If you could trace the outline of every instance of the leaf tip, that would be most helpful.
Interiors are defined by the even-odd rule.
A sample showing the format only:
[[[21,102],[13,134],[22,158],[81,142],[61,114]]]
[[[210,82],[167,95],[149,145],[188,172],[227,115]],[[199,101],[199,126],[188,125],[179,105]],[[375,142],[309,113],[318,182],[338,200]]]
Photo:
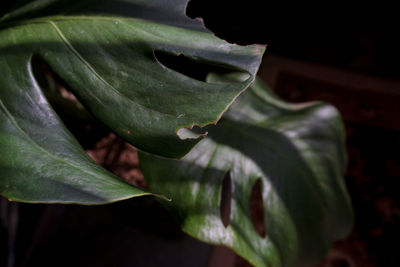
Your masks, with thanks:
[[[167,197],[163,195],[159,194],[152,193],[154,194],[151,195],[155,195],[154,196],[162,199],[169,202],[172,202],[172,196]]]

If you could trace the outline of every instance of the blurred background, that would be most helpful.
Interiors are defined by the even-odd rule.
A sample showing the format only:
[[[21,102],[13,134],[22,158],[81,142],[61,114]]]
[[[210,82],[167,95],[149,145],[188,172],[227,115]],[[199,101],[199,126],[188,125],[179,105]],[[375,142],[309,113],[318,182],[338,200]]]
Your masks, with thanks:
[[[226,1],[194,0],[187,11],[190,16],[203,18],[206,26],[218,36],[230,42],[241,44],[261,43],[268,45],[259,74],[283,99],[294,102],[321,100],[334,104],[341,112],[346,125],[349,162],[346,180],[355,213],[355,226],[353,232],[346,240],[336,242],[326,258],[318,266],[400,266],[400,259],[396,244],[400,234],[399,184],[400,180],[400,68],[398,63],[400,59],[398,31],[399,21],[391,5],[385,2],[325,1],[318,3],[271,3],[272,1],[248,1],[237,3]]]
[[[268,45],[259,74],[283,99],[294,102],[321,100],[334,104],[341,112],[346,125],[349,162],[346,180],[355,213],[355,224],[353,232],[347,239],[336,242],[326,258],[317,265],[321,267],[400,266],[400,257],[396,244],[400,237],[400,201],[399,197],[400,173],[400,58],[399,23],[394,7],[382,2],[360,3],[352,2],[294,3],[271,3],[259,0],[247,0],[236,3],[226,0],[191,0],[187,10],[188,17],[202,17],[205,25],[219,37],[230,42],[244,45],[255,43]],[[0,245],[0,266],[7,266],[7,247],[14,247],[15,266],[242,266],[249,266],[247,262],[229,250],[200,243],[182,233],[172,217],[152,198],[140,198],[104,206],[90,207],[55,205],[33,205],[10,203],[3,199],[0,208],[2,223],[0,236],[2,241]],[[89,154],[105,167],[131,182],[147,187],[137,168],[137,157],[134,149],[114,136],[97,129],[97,138],[89,138],[84,142]]]

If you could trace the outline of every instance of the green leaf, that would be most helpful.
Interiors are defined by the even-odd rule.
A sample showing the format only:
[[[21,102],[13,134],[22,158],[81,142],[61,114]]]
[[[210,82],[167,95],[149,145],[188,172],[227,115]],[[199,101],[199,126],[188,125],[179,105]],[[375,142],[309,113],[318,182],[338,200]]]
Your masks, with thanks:
[[[208,32],[200,19],[191,19],[185,15],[187,0],[96,0],[23,0],[17,1],[13,0],[15,8],[7,14],[0,18],[0,22],[3,21],[9,22],[39,17],[57,15],[96,15],[140,18],[164,24],[172,25],[204,32]]]
[[[315,263],[324,255],[333,241],[345,237],[350,231],[352,224],[352,210],[343,179],[346,163],[344,128],[337,110],[332,106],[318,102],[303,104],[288,104],[277,98],[260,79],[256,82],[234,103],[218,125],[210,128],[208,136],[180,161],[167,159],[140,152],[140,165],[150,189],[172,197],[172,202],[165,204],[177,215],[185,232],[203,241],[228,246],[256,266],[300,266]],[[260,236],[252,224],[249,201],[253,186],[260,179],[264,209],[266,237]],[[231,179],[232,197],[229,224],[226,228],[221,220],[220,209],[222,181],[229,171]],[[222,77],[212,75],[210,81],[223,83],[232,81],[234,76]]]
[[[92,1],[69,1],[39,0],[30,2],[26,5],[3,17],[0,22],[0,137],[0,194],[12,200],[38,202],[104,203],[144,194],[144,191],[123,183],[115,177],[97,166],[88,158],[60,120],[48,102],[33,74],[31,60],[34,55],[44,60],[57,75],[63,79],[89,112],[121,137],[140,149],[168,157],[183,157],[200,139],[181,139],[177,133],[180,129],[196,125],[203,126],[217,122],[222,114],[241,91],[251,83],[258,68],[264,48],[260,46],[243,47],[230,44],[207,32],[178,27],[174,20],[182,21],[189,20],[183,13],[187,1],[174,0],[178,7],[167,11],[165,1],[101,1],[94,5]],[[221,66],[247,73],[247,81],[227,83],[223,85],[196,80],[163,65],[155,56],[156,51],[173,55],[182,54],[193,60]],[[141,18],[114,17],[123,6],[116,5],[116,11],[111,10],[109,15],[106,11],[113,3],[123,3],[143,11]],[[81,6],[83,12],[71,11]],[[152,14],[148,20],[143,18]],[[163,18],[157,23],[157,17]],[[58,15],[48,17],[43,15]],[[198,21],[192,25],[199,25]]]

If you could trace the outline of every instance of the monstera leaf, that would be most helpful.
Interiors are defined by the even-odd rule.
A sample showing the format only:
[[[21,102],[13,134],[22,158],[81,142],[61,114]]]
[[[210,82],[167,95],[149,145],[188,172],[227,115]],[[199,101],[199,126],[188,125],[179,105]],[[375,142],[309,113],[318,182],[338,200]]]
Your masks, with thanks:
[[[341,119],[336,109],[329,105],[317,102],[304,104],[288,104],[279,99],[265,86],[261,80],[257,80],[230,108],[218,125],[208,129],[209,134],[188,154],[180,161],[158,157],[145,153],[140,153],[141,168],[151,189],[173,197],[171,202],[166,204],[177,216],[185,232],[203,241],[228,246],[256,266],[301,266],[314,263],[323,256],[333,241],[345,237],[352,226],[352,210],[343,179],[346,163],[344,131]],[[249,201],[253,186],[257,183],[261,184],[263,206],[265,237],[261,236],[253,226]],[[220,212],[222,183],[228,172],[230,176],[231,190],[231,210],[228,226],[222,224]],[[221,77],[210,75],[210,82],[232,83],[234,76]]]
[[[46,98],[35,78],[31,63],[33,55],[39,57],[64,81],[92,115],[121,137],[142,150],[168,157],[183,157],[200,139],[179,137],[177,132],[185,127],[202,126],[216,123],[238,94],[251,84],[257,71],[264,48],[260,46],[249,46],[245,47],[229,44],[203,29],[200,21],[187,18],[184,13],[186,4],[185,0],[163,1],[159,0],[101,1],[82,0],[76,1],[52,0],[18,1],[26,4],[4,16],[0,21],[0,194],[12,200],[35,202],[68,202],[91,204],[109,202],[149,193],[121,182],[117,178],[94,164],[85,154],[77,142],[64,126]],[[162,64],[156,54],[183,55],[192,60],[236,70],[247,74],[247,80],[221,84],[193,79]],[[126,16],[132,13],[136,18]]]

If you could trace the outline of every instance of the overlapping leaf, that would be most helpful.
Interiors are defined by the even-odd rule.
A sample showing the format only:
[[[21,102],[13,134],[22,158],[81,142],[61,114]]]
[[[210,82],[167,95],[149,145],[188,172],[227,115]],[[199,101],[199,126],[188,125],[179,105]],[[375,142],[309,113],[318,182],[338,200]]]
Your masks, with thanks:
[[[157,157],[144,153],[140,153],[140,164],[150,188],[172,197],[172,202],[166,204],[178,217],[185,232],[203,241],[228,246],[256,266],[302,266],[314,263],[323,256],[333,241],[345,237],[352,226],[352,211],[343,180],[346,162],[343,125],[336,109],[324,103],[312,103],[301,105],[288,104],[278,99],[259,79],[234,103],[218,125],[209,129],[209,135],[180,161]],[[251,221],[249,201],[252,189],[257,180],[261,181],[262,195],[265,217],[266,238],[258,234]],[[220,215],[220,208],[222,181],[228,171],[230,175],[232,192],[230,221],[228,226],[224,227]],[[210,76],[210,81],[231,82],[233,78]]]
[[[96,166],[86,155],[52,109],[33,75],[31,61],[33,54],[45,61],[56,74],[64,80],[87,109],[117,134],[140,149],[168,157],[182,157],[200,140],[192,139],[181,139],[177,134],[179,129],[196,125],[202,126],[216,122],[237,95],[251,83],[258,68],[264,47],[256,46],[241,47],[229,44],[204,31],[193,30],[201,27],[198,21],[192,23],[184,16],[185,1],[172,1],[175,7],[167,10],[165,1],[99,1],[94,4],[90,1],[36,0],[3,17],[0,23],[0,182],[0,194],[14,200],[31,201],[91,203],[104,203],[145,193],[121,182],[115,177]],[[157,51],[173,55],[182,54],[191,59],[225,67],[247,73],[248,77],[245,81],[228,83],[223,85],[199,81],[168,68],[159,62],[155,55]],[[114,17],[123,11],[124,6],[137,10],[137,18]],[[177,27],[186,21],[189,28]],[[43,15],[58,15],[49,17]]]

